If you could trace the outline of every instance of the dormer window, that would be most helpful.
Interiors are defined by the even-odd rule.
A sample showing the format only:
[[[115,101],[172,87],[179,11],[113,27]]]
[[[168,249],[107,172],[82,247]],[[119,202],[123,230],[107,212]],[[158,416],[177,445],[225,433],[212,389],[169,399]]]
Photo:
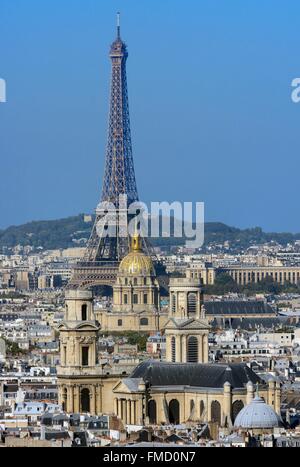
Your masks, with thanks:
[[[87,319],[87,305],[85,304],[83,304],[81,308],[81,310],[82,318],[81,316],[82,321],[86,321]]]

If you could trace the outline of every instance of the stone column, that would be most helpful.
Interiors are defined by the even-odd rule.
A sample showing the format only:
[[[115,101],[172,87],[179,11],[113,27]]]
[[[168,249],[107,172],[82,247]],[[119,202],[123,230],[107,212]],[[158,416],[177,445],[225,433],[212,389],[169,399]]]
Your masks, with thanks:
[[[67,411],[70,413],[74,411],[73,408],[73,399],[74,401],[73,392],[73,387],[71,386],[68,387],[67,398],[68,399],[67,406]]]
[[[80,387],[76,386],[74,388],[74,401],[73,408],[75,413],[78,412],[76,413],[80,412],[80,406],[79,408],[80,402],[80,395],[79,388]]]
[[[163,395],[159,395],[156,399],[157,415],[157,424],[167,423],[167,421],[165,417],[164,407],[163,404],[164,404],[163,399]]]
[[[116,416],[118,413],[118,400],[116,397],[114,400],[114,412]]]
[[[203,351],[203,336],[202,334],[198,336],[198,361],[199,363],[203,363],[204,362]]]
[[[96,386],[94,386],[93,389],[93,398],[94,410],[94,414],[97,415],[97,395]]]
[[[80,351],[80,346],[79,341],[80,340],[76,339],[75,344],[75,362],[76,362],[75,364],[79,366],[80,364],[81,366]]]
[[[131,402],[130,400],[126,400],[126,418],[127,424],[131,424],[131,411],[130,402]]]
[[[275,409],[275,381],[272,377],[268,382],[268,404]]]
[[[274,408],[277,414],[280,415],[281,413],[281,393],[280,382],[278,381],[276,381],[275,394],[275,406]]]
[[[204,334],[202,339],[203,351],[203,363],[207,363],[209,359],[208,354],[209,347],[208,346],[208,335],[206,334]]]
[[[130,403],[131,407],[131,424],[135,425],[134,424],[136,423],[135,418],[135,402],[133,399]]]
[[[181,337],[180,335],[176,335],[175,337],[176,349],[176,359],[175,357],[176,362],[182,362],[182,352],[181,341]]]
[[[224,386],[224,396],[223,413],[224,417],[222,425],[223,424],[224,425],[225,420],[227,417],[227,422],[231,421],[231,416],[232,400],[231,385],[229,382],[225,382],[223,388]]]
[[[125,425],[127,423],[126,418],[126,399],[122,399],[122,419]]]
[[[136,417],[138,426],[143,424],[143,404],[142,399],[139,399],[137,402],[137,412]]]
[[[206,404],[207,418],[207,422],[210,422],[211,420],[211,400],[210,402],[208,395],[206,399]]]
[[[187,361],[187,337],[186,335],[182,335],[181,338],[181,353],[182,351],[181,358],[181,362],[186,363]]]
[[[117,399],[117,416],[120,418],[122,418],[122,401],[121,399]]]
[[[102,412],[102,405],[101,388],[103,386],[99,386],[99,383],[96,387],[96,412],[97,414]]]
[[[166,335],[166,361],[171,362],[172,358],[171,357],[171,337],[170,335]]]

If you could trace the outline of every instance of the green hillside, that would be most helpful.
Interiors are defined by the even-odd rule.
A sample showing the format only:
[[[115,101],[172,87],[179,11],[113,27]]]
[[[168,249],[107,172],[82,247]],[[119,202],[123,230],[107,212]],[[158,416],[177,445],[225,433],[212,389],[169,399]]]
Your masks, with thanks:
[[[6,247],[10,248],[19,245],[29,245],[35,248],[41,247],[45,249],[51,249],[64,248],[78,246],[84,246],[86,241],[89,237],[92,226],[92,222],[85,222],[83,213],[79,215],[57,220],[43,221],[36,221],[18,226],[12,226],[6,229],[0,231],[0,248]],[[242,248],[246,248],[253,244],[269,242],[273,240],[283,245],[300,238],[300,234],[282,233],[267,233],[262,231],[259,227],[248,229],[240,229],[228,226],[222,223],[214,222],[209,222],[205,224],[205,245],[212,244],[221,244],[228,240],[231,247]],[[184,244],[185,239],[172,237],[170,238],[163,238],[151,239],[151,243],[155,246],[165,246],[180,245]]]

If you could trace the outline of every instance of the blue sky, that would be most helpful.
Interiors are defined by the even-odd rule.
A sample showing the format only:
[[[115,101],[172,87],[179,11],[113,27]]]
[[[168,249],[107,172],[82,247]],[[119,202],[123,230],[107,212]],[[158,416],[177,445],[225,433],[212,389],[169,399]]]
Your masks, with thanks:
[[[300,76],[299,33],[300,29],[300,5],[299,1],[253,0],[39,0],[0,0],[0,77],[7,81],[7,104],[0,104],[0,146],[1,168],[0,199],[0,228],[33,220],[59,218],[83,212],[91,212],[99,201],[104,165],[110,72],[109,47],[115,35],[115,13],[121,10],[122,36],[128,45],[129,55],[127,66],[133,149],[139,194],[142,201],[205,201],[205,220],[221,221],[239,227],[260,226],[269,231],[300,231],[299,200],[298,190],[300,166],[299,149],[300,105],[291,101],[291,80]]]

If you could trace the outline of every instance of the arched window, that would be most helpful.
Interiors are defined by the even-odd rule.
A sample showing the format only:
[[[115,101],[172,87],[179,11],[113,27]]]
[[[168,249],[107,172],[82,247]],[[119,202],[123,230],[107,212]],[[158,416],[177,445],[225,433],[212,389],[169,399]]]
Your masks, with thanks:
[[[180,423],[180,408],[179,403],[177,399],[172,399],[169,404],[169,422],[176,425]]]
[[[190,417],[191,419],[194,415],[195,409],[195,404],[194,400],[190,400]]]
[[[89,347],[87,346],[83,346],[82,349],[82,366],[88,366],[89,364]]]
[[[176,341],[174,335],[171,339],[171,354],[172,362],[176,362]]]
[[[67,346],[63,346],[63,358],[62,365],[67,365]]]
[[[198,361],[198,341],[197,337],[193,336],[191,336],[188,338],[187,347],[187,362],[192,363],[197,363]]]
[[[82,321],[86,321],[87,319],[87,305],[85,304],[83,304],[81,308],[81,312],[82,318],[81,316]]]
[[[188,310],[187,310],[189,314],[194,314],[196,313],[197,301],[197,297],[196,293],[192,292],[191,291],[188,295],[187,300]]]
[[[62,409],[64,411],[68,410],[67,409],[67,388],[64,388],[63,393]]]
[[[204,414],[205,407],[204,402],[202,399],[200,402],[200,416],[201,420]]]
[[[172,312],[175,313],[176,309],[176,295],[174,294],[172,294],[171,301]]]
[[[81,411],[84,412],[89,412],[90,410],[90,393],[89,389],[85,388],[81,390]]]
[[[213,401],[211,405],[211,418],[212,422],[216,422],[219,423],[220,426],[221,422],[221,406],[219,402],[217,401]]]
[[[233,422],[234,422],[239,412],[243,409],[244,405],[242,401],[240,400],[238,400],[234,402],[232,406],[232,416]]]
[[[148,318],[141,318],[140,321],[140,325],[143,326],[147,326],[148,324]]]
[[[148,402],[148,409],[149,423],[152,424],[156,424],[157,422],[157,412],[156,401],[152,399]]]

